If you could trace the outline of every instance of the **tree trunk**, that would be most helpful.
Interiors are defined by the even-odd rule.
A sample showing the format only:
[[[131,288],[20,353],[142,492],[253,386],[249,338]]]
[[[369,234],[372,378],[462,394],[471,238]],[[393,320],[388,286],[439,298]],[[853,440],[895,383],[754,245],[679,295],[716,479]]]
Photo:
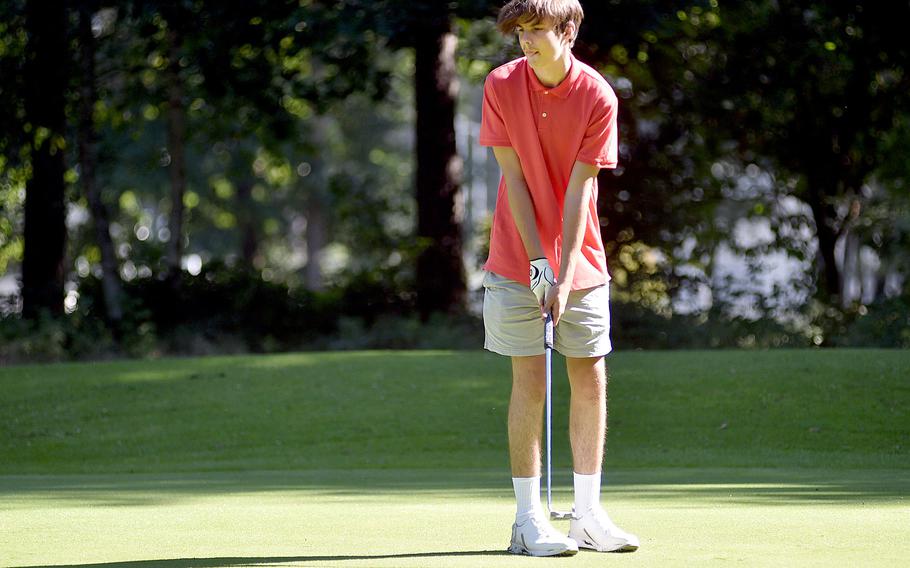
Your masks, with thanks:
[[[28,54],[25,66],[25,108],[27,121],[31,126],[31,160],[32,174],[26,185],[23,268],[23,317],[34,319],[44,310],[56,316],[63,314],[64,261],[66,236],[65,213],[65,93],[67,86],[67,62],[68,58],[66,35],[67,14],[65,2],[49,3],[32,0],[26,3],[26,25],[28,36]]]
[[[171,210],[169,220],[170,238],[167,255],[168,277],[175,288],[179,285],[184,237],[184,205],[183,201],[186,187],[185,138],[186,133],[183,84],[180,74],[180,52],[181,38],[173,26],[167,30],[167,40],[169,61],[166,71],[166,77],[168,98],[167,127],[169,163],[169,173],[171,188]]]
[[[860,240],[854,233],[847,231],[842,237],[844,249],[843,254],[843,259],[841,265],[841,290],[840,294],[841,302],[841,307],[845,308],[854,302],[861,300],[863,294],[862,290],[863,274],[861,267],[860,254],[860,249],[861,245]]]
[[[237,184],[238,224],[240,235],[241,260],[246,268],[254,270],[256,266],[259,246],[259,242],[256,219],[251,193],[254,182],[248,177],[241,177]]]
[[[332,119],[325,115],[318,115],[311,123],[311,134],[313,143],[319,150],[313,155],[311,173],[305,178],[303,190],[306,195],[305,210],[306,226],[305,234],[307,262],[304,268],[304,284],[307,289],[313,291],[320,291],[324,289],[324,274],[323,265],[326,247],[329,242],[329,232],[330,220],[328,216],[329,207],[330,181],[329,166],[330,130],[332,126]]]
[[[456,150],[454,122],[458,86],[454,58],[457,39],[451,32],[449,18],[440,13],[437,18],[433,18],[417,31],[416,44],[415,94],[417,115],[416,124],[418,239],[425,246],[417,261],[417,304],[421,316],[425,321],[431,313],[457,311],[463,307],[466,293],[465,274],[462,256],[462,234],[463,208],[460,191],[462,164]],[[438,9],[444,12],[445,4]]]
[[[819,281],[816,288],[816,295],[823,301],[830,304],[839,304],[841,289],[841,273],[836,260],[835,248],[838,237],[838,230],[834,225],[836,221],[836,212],[831,204],[828,196],[836,195],[836,187],[828,184],[836,184],[837,180],[821,171],[825,167],[824,161],[816,158],[813,162],[818,164],[819,171],[807,173],[806,178],[808,203],[812,212],[816,227],[816,234],[818,247],[817,256],[818,275]]]
[[[95,64],[95,41],[92,31],[91,22],[94,6],[86,2],[79,6],[79,40],[81,51],[82,82],[80,88],[80,108],[79,148],[80,180],[92,213],[97,242],[101,252],[102,278],[102,289],[107,319],[110,324],[115,337],[119,337],[120,325],[123,314],[121,298],[122,288],[118,270],[118,264],[109,228],[109,216],[107,208],[104,204],[96,181],[97,147],[97,137],[93,115],[94,107],[97,98]]]
[[[307,262],[305,268],[305,285],[308,290],[315,291],[320,291],[324,289],[323,264],[324,249],[328,243],[328,230],[324,204],[318,190],[309,194],[307,202],[306,222],[306,236]]]

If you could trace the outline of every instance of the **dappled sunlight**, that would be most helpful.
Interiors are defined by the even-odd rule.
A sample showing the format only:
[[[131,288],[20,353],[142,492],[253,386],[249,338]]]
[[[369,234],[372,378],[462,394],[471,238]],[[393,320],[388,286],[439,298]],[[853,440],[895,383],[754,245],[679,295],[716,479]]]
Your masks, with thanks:
[[[700,502],[711,505],[730,504],[800,505],[807,501],[835,503],[848,505],[866,502],[908,507],[910,502],[905,502],[903,496],[910,487],[906,480],[898,486],[882,487],[875,483],[855,485],[849,482],[826,481],[813,484],[763,483],[695,484],[653,485],[638,485],[618,487],[612,495],[614,499],[662,500],[684,502],[676,506],[688,507]]]
[[[407,361],[422,360],[428,360],[437,361],[441,358],[459,357],[459,353],[454,351],[440,350],[368,350],[366,351],[346,351],[323,353],[294,353],[244,357],[243,365],[252,368],[276,368],[342,361],[346,363],[368,363],[377,361],[386,362],[399,359]]]
[[[230,355],[188,359],[168,358],[146,361],[137,366],[134,362],[119,361],[84,364],[60,364],[49,368],[52,372],[41,372],[41,380],[60,380],[91,376],[94,383],[136,382],[189,379],[236,374],[244,369],[270,371],[304,369],[333,373],[341,368],[375,372],[394,369],[395,364],[419,365],[428,364],[427,369],[438,373],[438,365],[456,364],[465,357],[475,358],[479,353],[471,351],[469,356],[461,352],[441,350],[370,350],[366,351],[351,351],[307,353],[291,353],[260,355]],[[508,370],[506,359],[482,352],[492,364],[498,363],[504,370]],[[33,367],[38,374],[39,366],[19,366],[23,370]]]
[[[124,475],[0,476],[0,495],[11,508],[68,504],[72,506],[106,506],[175,503],[220,496],[299,500],[320,499],[372,502],[392,498],[410,501],[426,496],[444,500],[512,499],[507,467],[500,470],[378,469],[342,470],[223,472]],[[870,503],[910,507],[910,476],[903,470],[841,471],[786,469],[721,469],[665,468],[654,472],[643,470],[611,470],[606,472],[603,492],[612,501],[650,503],[668,502],[667,506],[689,506],[750,504],[781,506],[813,502],[850,505]],[[563,472],[556,474],[556,499],[571,500],[571,478]]]
[[[507,463],[506,418],[510,387],[508,358],[481,352],[419,351],[364,351],[337,353],[300,353],[271,356],[241,356],[0,369],[4,389],[0,471],[8,474],[125,473],[392,468],[494,468]],[[877,351],[718,352],[624,352],[610,357],[610,418],[606,467],[781,467],[901,468],[906,460],[907,389],[903,386],[908,362],[901,352]],[[554,408],[564,409],[568,401],[562,362],[558,362]],[[570,455],[566,444],[557,443],[554,454],[556,467],[568,467]],[[567,413],[559,409],[554,426],[560,431],[567,429]]]
[[[224,472],[148,475],[0,476],[0,527],[0,546],[15,566],[196,567],[275,565],[300,566],[372,566],[396,568],[408,566],[528,566],[528,559],[503,554],[515,508],[507,468],[456,471],[432,469]],[[908,553],[902,522],[909,511],[910,480],[904,470],[852,470],[659,468],[607,470],[602,495],[613,519],[639,532],[643,544],[632,561],[665,566],[685,566],[763,560],[772,565],[817,565],[823,558],[837,565],[895,565],[894,559]],[[568,505],[572,498],[568,471],[558,472],[553,502]],[[569,562],[577,567],[600,566],[614,559],[583,552]],[[867,548],[859,550],[851,539],[857,526],[865,527]]]

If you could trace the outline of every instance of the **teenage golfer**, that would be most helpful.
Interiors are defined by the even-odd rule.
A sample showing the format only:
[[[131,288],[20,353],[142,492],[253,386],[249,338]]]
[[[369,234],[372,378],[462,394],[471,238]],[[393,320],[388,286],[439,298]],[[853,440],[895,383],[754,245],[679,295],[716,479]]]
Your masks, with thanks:
[[[576,554],[579,546],[600,551],[631,551],[638,548],[638,538],[617,528],[599,503],[606,420],[606,371],[603,357],[611,351],[608,274],[596,207],[598,170],[617,167],[617,98],[604,77],[573,57],[571,50],[584,14],[578,0],[512,0],[501,9],[497,24],[504,34],[516,33],[524,56],[492,71],[485,80],[480,145],[491,146],[502,172],[485,270],[484,320],[486,349],[511,357],[513,379],[508,421],[511,466],[517,509],[509,552],[539,556]],[[545,397],[544,314],[550,312],[555,323],[555,348],[565,356],[571,389],[570,436],[574,468],[574,513],[568,536],[557,531],[547,519],[540,501],[540,467],[542,416]]]

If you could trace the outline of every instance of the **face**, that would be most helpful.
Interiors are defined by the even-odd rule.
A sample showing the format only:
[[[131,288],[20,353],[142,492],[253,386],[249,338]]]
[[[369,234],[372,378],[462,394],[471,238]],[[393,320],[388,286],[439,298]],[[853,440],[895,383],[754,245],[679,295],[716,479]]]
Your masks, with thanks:
[[[554,28],[552,21],[545,19],[535,21],[526,21],[518,24],[516,30],[520,47],[527,57],[528,62],[532,68],[544,67],[557,61],[564,55],[566,50],[570,48],[571,38],[574,31],[574,23],[569,22],[564,33],[560,34]]]

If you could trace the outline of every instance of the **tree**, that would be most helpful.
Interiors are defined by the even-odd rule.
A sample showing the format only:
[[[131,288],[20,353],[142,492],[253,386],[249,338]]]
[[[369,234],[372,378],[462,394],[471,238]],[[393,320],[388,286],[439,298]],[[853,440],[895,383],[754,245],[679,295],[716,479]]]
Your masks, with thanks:
[[[28,158],[28,138],[25,128],[26,117],[22,93],[24,89],[24,64],[28,47],[28,37],[25,21],[24,1],[0,3],[0,75],[3,79],[0,83],[0,108],[5,109],[0,114],[0,274],[7,274],[11,267],[17,267],[21,259],[23,244],[23,220],[24,198],[19,194],[29,177]],[[18,309],[19,298],[11,298],[13,305],[1,307],[5,310],[14,311]]]
[[[810,288],[823,305],[843,305],[844,267],[836,246],[871,221],[871,198],[878,206],[889,190],[877,189],[880,169],[895,156],[891,134],[908,116],[908,49],[896,27],[908,14],[908,5],[884,4],[755,1],[720,5],[716,2],[674,3],[617,1],[587,5],[588,20],[582,30],[579,53],[608,73],[620,97],[624,166],[615,182],[626,191],[607,194],[604,206],[605,236],[617,253],[633,239],[658,247],[670,262],[666,264],[668,292],[672,294],[699,280],[710,282],[718,247],[730,245],[738,254],[759,255],[779,250],[798,260],[814,258],[815,275],[794,274],[790,286]],[[741,218],[767,219],[773,235],[771,242],[748,252],[737,247],[730,233]]]
[[[424,319],[434,312],[460,309],[464,304],[466,289],[461,228],[463,217],[460,190],[463,164],[456,150],[454,126],[457,92],[458,86],[455,65],[456,38],[452,31],[451,15],[444,4],[432,3],[415,35],[416,158],[417,162],[416,188],[418,213],[417,238],[426,244],[417,260],[417,294],[418,310]]]
[[[720,13],[724,23],[706,36],[716,61],[702,77],[700,99],[705,113],[715,116],[713,132],[737,141],[740,154],[767,157],[781,178],[792,177],[798,181],[794,193],[811,206],[818,246],[818,295],[825,303],[843,301],[843,268],[836,255],[835,247],[860,219],[870,192],[864,188],[871,176],[888,159],[886,148],[887,135],[910,109],[910,47],[902,36],[902,23],[910,17],[910,5],[903,3],[871,3],[780,1],[733,5]]]
[[[66,5],[61,2],[49,6],[45,3],[35,0],[26,3],[26,27],[28,31],[28,56],[25,69],[25,93],[26,127],[30,134],[30,161],[31,173],[26,189],[23,272],[23,316],[35,319],[43,310],[57,316],[63,313],[64,257],[66,236],[65,217],[65,134],[66,128],[65,95],[68,84],[67,19]]]
[[[385,35],[394,47],[415,49],[414,95],[417,114],[415,149],[416,163],[417,237],[422,249],[417,260],[417,305],[422,318],[426,319],[432,312],[463,310],[466,291],[462,231],[463,209],[461,190],[462,163],[455,146],[454,117],[458,88],[455,59],[457,40],[452,28],[456,17],[473,18],[488,16],[494,3],[475,0],[445,3],[431,1],[407,2],[386,0],[364,3],[374,16],[366,22],[371,28]]]
[[[79,107],[79,131],[78,136],[80,175],[80,181],[91,211],[96,239],[101,255],[102,286],[106,315],[115,335],[119,334],[120,325],[123,318],[122,295],[122,285],[119,274],[118,264],[110,231],[110,216],[97,183],[97,134],[94,115],[94,110],[97,99],[95,55],[95,38],[92,31],[92,17],[94,13],[95,2],[84,1],[79,6],[78,34],[81,67]]]
[[[186,155],[185,146],[187,133],[186,124],[186,106],[184,82],[181,71],[181,63],[184,38],[181,27],[189,18],[189,12],[176,9],[164,10],[166,26],[164,32],[167,63],[164,73],[164,80],[167,104],[166,109],[168,170],[170,181],[171,208],[169,218],[171,239],[168,244],[167,263],[167,274],[173,285],[177,286],[180,280],[178,276],[181,270],[184,245],[184,197],[186,193]]]
[[[722,237],[712,224],[721,197],[701,182],[699,165],[710,162],[707,149],[696,144],[702,117],[695,113],[679,86],[689,65],[681,54],[696,28],[678,16],[692,3],[631,0],[585,3],[585,18],[574,51],[577,57],[604,73],[619,97],[619,127],[620,131],[619,168],[600,172],[599,210],[603,237],[617,299],[632,302],[653,311],[670,314],[669,299],[698,284],[678,268],[693,261],[709,271],[707,260]],[[681,259],[676,252],[689,240],[697,246]],[[658,265],[656,258],[673,259]]]

